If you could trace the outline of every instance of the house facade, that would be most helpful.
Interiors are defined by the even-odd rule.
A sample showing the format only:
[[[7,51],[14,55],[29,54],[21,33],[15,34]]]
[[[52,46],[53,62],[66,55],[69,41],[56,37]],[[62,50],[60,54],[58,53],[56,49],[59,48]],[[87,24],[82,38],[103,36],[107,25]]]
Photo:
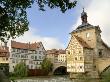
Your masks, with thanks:
[[[53,64],[58,62],[58,57],[59,53],[57,49],[50,49],[52,50],[47,50],[47,53],[46,58],[50,60],[52,62],[50,63],[54,63]]]
[[[16,65],[17,64],[21,62],[25,62],[29,70],[30,69],[41,69],[41,64],[46,55],[45,52],[45,50],[43,46],[42,42],[36,42],[38,43],[34,42],[36,43],[24,43],[13,41],[11,41],[11,48],[10,52],[9,65],[9,71],[12,72],[13,72]]]
[[[7,47],[7,43],[4,44],[6,45],[1,45],[0,48],[0,70],[1,70],[6,74],[4,75],[9,75],[9,55],[10,55],[9,51],[9,47]]]
[[[64,50],[59,50],[58,60],[59,64],[61,62],[62,63],[66,63],[66,51]]]
[[[66,51],[61,49],[57,50],[58,49],[50,49],[52,50],[47,50],[47,56],[46,56],[53,64],[56,63],[64,62],[65,64],[66,60]]]

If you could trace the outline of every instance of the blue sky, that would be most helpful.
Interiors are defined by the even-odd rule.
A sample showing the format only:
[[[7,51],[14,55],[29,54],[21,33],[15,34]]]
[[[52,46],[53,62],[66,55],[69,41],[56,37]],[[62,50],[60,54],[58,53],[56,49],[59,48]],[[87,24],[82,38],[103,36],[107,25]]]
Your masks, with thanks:
[[[61,48],[65,49],[69,41],[69,37],[70,37],[69,33],[74,29],[80,24],[81,24],[80,17],[81,11],[82,13],[82,8],[85,7],[85,12],[86,10],[90,17],[87,19],[93,24],[98,25],[102,24],[103,27],[107,24],[103,24],[101,23],[104,22],[99,20],[106,19],[106,16],[105,18],[101,15],[105,15],[107,14],[103,12],[105,9],[101,7],[104,6],[108,5],[108,6],[104,8],[110,8],[109,4],[110,2],[109,0],[82,0],[78,0],[76,7],[70,10],[68,10],[64,13],[61,12],[58,8],[54,9],[46,8],[46,11],[43,12],[38,10],[38,8],[36,4],[33,5],[32,8],[31,8],[27,10],[29,23],[29,29],[31,29],[22,36],[18,38],[16,38],[17,41],[24,42],[29,42],[42,41],[44,45],[45,48],[48,49],[57,48],[57,49]],[[107,35],[105,32],[109,29],[105,30],[104,34],[105,36],[103,36],[106,42],[109,40],[104,37]],[[108,12],[107,10],[104,12]],[[103,4],[104,2],[105,4],[105,5]],[[108,27],[107,25],[106,28]],[[109,20],[108,18],[107,20]],[[96,16],[98,17],[95,17]]]
[[[38,30],[36,33],[37,34],[41,36],[52,37],[58,38],[61,42],[65,44],[67,41],[68,36],[70,31],[71,26],[72,28],[73,23],[77,23],[76,22],[78,16],[76,15],[80,14],[77,10],[76,8],[66,11],[68,12],[63,13],[57,8],[58,9],[53,9],[47,8],[46,11],[43,12],[38,10],[37,6],[36,5],[32,5],[34,6],[30,9],[28,9],[28,19],[30,23],[30,28],[34,28]]]

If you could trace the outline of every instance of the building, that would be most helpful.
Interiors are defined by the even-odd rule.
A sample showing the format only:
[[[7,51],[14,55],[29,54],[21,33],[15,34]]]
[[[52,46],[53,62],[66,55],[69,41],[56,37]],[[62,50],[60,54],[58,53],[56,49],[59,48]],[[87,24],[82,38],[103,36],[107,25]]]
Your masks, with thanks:
[[[2,70],[7,76],[9,73],[9,59],[8,61],[9,55],[9,47],[8,49],[7,45],[3,45],[5,46],[1,45],[0,48],[0,70]],[[5,42],[5,44],[6,44],[6,43]]]
[[[17,64],[20,62],[25,62],[28,68],[31,69],[40,69],[41,68],[41,64],[46,55],[45,54],[45,50],[43,46],[42,42],[39,42],[35,43],[37,42],[33,43],[24,43],[13,41],[11,41],[11,49],[9,61],[9,67],[10,67],[9,71],[12,72],[13,72],[16,65]]]
[[[46,58],[50,60],[53,64],[58,62],[58,57],[59,53],[57,49],[53,49],[51,50],[47,50],[47,54]]]
[[[54,64],[55,63],[62,62],[66,62],[66,53],[65,55],[66,51],[61,49],[57,50],[58,49],[53,49],[51,50],[47,50],[47,58]]]
[[[58,60],[59,64],[61,62],[62,63],[66,63],[66,51],[64,50],[59,50]]]
[[[110,49],[104,42],[101,38],[101,30],[99,26],[94,26],[88,23],[87,18],[87,14],[83,9],[83,13],[82,11],[81,16],[82,24],[80,25],[74,30],[69,34],[71,34],[71,38],[69,43],[66,49],[67,61],[67,72],[70,72],[70,77],[74,77],[76,75],[74,74],[83,73],[88,73],[89,75],[89,72],[91,76],[95,77],[95,73],[97,76],[98,72],[96,68],[98,67],[97,66],[95,62],[95,59],[96,61],[99,57],[100,58],[106,57],[104,58],[110,57]]]

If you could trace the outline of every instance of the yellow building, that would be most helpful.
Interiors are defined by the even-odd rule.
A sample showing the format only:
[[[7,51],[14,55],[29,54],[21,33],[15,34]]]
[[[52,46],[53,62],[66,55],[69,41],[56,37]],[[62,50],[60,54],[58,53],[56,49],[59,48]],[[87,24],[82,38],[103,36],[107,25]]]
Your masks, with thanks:
[[[71,38],[69,43],[66,49],[67,61],[67,72],[70,72],[70,76],[72,76],[76,73],[87,73],[91,72],[91,75],[95,73],[96,74],[98,74],[98,72],[96,68],[97,68],[97,65],[95,64],[95,60],[99,58],[106,57],[110,57],[109,52],[110,54],[110,48],[105,44],[101,38],[101,31],[99,26],[94,26],[88,23],[87,18],[87,13],[83,11],[81,14],[81,16],[82,24],[80,25],[74,30],[69,34],[71,34]]]
[[[65,50],[59,49],[60,50],[54,49],[50,49],[52,50],[47,50],[47,54],[46,58],[48,58],[53,64],[56,63],[62,62],[66,62],[66,57]]]
[[[59,50],[58,61],[60,63],[66,63],[66,51],[64,50]]]

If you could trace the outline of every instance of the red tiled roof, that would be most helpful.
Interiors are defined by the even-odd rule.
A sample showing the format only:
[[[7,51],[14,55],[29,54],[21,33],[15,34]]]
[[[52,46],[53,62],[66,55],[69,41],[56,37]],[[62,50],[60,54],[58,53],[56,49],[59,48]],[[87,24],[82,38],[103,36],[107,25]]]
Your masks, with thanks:
[[[74,35],[74,36],[81,45],[85,48],[90,48],[90,46],[80,37]]]
[[[1,46],[0,49],[0,57],[9,57],[9,47],[7,47]]]
[[[3,45],[1,48],[0,46],[0,52],[9,52],[9,47],[6,47],[6,49]]]
[[[61,49],[57,50],[58,49],[53,49],[51,50],[47,50],[47,54],[49,55],[50,54],[56,54],[54,55],[65,54],[66,52],[66,51]]]
[[[28,43],[24,43],[13,41],[11,41],[11,47],[13,48],[17,48],[28,49],[29,47]]]
[[[54,49],[50,50],[47,50],[47,54],[58,54],[58,50]]]
[[[64,50],[60,49],[59,52],[59,54],[66,54],[66,50]]]
[[[26,49],[35,50],[41,46],[42,42],[38,42],[36,43],[37,42],[33,43],[29,44],[31,43],[24,43],[13,41],[11,41],[11,47],[14,48]]]

